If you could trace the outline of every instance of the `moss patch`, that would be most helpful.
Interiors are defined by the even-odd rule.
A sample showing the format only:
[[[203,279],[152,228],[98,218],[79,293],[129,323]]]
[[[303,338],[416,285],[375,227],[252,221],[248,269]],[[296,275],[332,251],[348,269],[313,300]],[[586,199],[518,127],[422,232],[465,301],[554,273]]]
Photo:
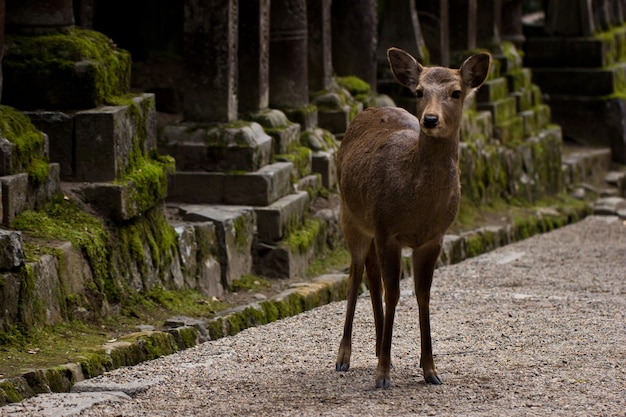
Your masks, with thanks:
[[[27,172],[31,181],[36,184],[43,183],[48,177],[48,159],[44,156],[45,144],[45,139],[44,134],[35,128],[30,119],[18,111],[8,106],[0,105],[0,136],[14,145],[14,150],[11,154],[11,161],[10,172],[5,172],[4,175],[8,175],[23,172]],[[6,170],[10,167],[3,167]]]
[[[111,276],[109,269],[109,263],[108,234],[101,220],[88,214],[59,194],[55,197],[39,211],[25,211],[15,218],[11,227],[37,237],[62,241],[68,241],[84,252],[91,266],[96,284],[102,293],[105,288],[105,283],[110,280]]]
[[[88,96],[97,104],[107,103],[110,98],[129,92],[131,62],[130,53],[117,48],[109,38],[98,32],[77,28],[65,32],[39,36],[23,36],[11,35],[6,37],[6,50],[3,65],[11,72],[37,80],[41,78],[41,74],[63,74],[66,79],[76,81],[75,85],[70,87]]]

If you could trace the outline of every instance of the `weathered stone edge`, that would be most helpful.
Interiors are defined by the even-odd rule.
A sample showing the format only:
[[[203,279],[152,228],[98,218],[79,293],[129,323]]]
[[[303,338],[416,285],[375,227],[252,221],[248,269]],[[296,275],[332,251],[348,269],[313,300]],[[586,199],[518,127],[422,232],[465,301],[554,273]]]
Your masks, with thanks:
[[[121,340],[105,344],[102,351],[83,358],[78,362],[29,371],[19,376],[0,380],[0,406],[21,401],[41,393],[58,392],[69,392],[75,383],[124,366],[131,366],[200,344],[201,335],[196,327],[183,326],[166,331],[142,332],[130,335]],[[348,277],[344,274],[322,275],[313,281],[296,285],[271,299],[235,308],[224,312],[206,323],[211,340],[235,334],[247,328],[261,325],[292,316],[328,303],[345,299]],[[501,227],[484,227],[458,236],[447,235],[439,265],[452,264],[508,244],[576,222],[591,214],[591,207],[544,210]]]

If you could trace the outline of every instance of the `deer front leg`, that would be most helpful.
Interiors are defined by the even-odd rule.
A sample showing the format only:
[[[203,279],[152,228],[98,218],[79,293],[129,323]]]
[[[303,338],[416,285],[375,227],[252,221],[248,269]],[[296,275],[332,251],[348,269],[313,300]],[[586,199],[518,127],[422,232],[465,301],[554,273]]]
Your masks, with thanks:
[[[363,263],[357,262],[353,260],[350,267],[350,271],[348,281],[347,305],[343,336],[341,340],[336,362],[336,371],[340,371],[344,372],[348,370],[350,365],[352,329],[354,316],[358,293],[358,289],[361,283],[364,267]]]
[[[421,341],[421,357],[420,364],[423,370],[425,380],[429,383],[438,385],[444,383],[438,375],[435,367],[432,350],[432,344],[430,326],[430,314],[429,310],[430,292],[435,264],[440,253],[441,248],[441,244],[433,244],[428,246],[424,246],[414,250],[412,259],[413,263],[415,291],[419,308],[419,317]]]
[[[376,377],[376,387],[385,389],[390,388],[391,384],[390,374],[391,362],[391,358],[390,354],[395,313],[400,294],[399,284],[401,267],[401,248],[390,244],[378,251],[379,264],[381,267],[384,289],[385,305],[385,309],[382,339],[378,361]]]

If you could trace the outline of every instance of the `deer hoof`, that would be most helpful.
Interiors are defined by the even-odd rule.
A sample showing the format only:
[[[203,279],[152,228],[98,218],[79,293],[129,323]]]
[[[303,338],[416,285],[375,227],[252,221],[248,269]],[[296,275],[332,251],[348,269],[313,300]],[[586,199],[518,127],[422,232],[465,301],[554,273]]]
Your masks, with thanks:
[[[436,374],[432,374],[432,375],[425,376],[425,379],[427,383],[435,385],[442,385],[443,383],[442,379],[437,375]]]
[[[348,371],[349,367],[349,364],[347,363],[338,363],[340,362],[336,363],[336,371],[340,372],[344,372]]]
[[[390,378],[378,378],[376,381],[376,388],[379,389],[389,389],[391,386],[391,382]]]

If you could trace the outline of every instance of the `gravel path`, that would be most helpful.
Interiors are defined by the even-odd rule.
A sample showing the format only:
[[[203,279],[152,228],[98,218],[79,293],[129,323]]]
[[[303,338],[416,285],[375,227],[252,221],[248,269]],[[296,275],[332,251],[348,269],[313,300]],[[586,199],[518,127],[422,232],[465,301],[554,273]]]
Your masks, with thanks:
[[[425,385],[419,365],[419,327],[411,280],[404,280],[394,328],[392,389],[376,391],[373,319],[369,300],[362,297],[357,305],[351,369],[345,374],[334,371],[334,362],[343,323],[345,302],[333,303],[297,316],[247,331],[133,367],[116,370],[94,380],[98,383],[127,383],[144,380],[154,381],[146,391],[116,403],[96,405],[82,412],[80,416],[283,416],[358,415],[519,416],[626,415],[626,224],[615,217],[590,217],[581,222],[436,271],[431,303],[433,341],[437,364],[444,386]],[[22,415],[38,415],[26,399]]]

